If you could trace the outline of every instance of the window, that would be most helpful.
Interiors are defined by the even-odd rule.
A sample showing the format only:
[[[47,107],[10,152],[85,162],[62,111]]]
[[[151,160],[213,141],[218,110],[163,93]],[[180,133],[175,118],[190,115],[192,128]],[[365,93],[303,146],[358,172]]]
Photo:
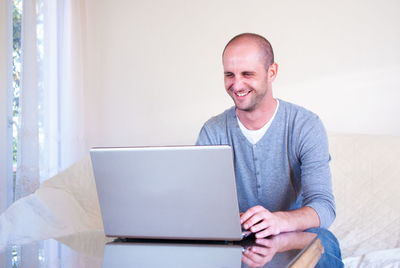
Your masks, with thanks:
[[[15,201],[15,192],[16,178],[17,162],[18,140],[19,111],[19,105],[21,85],[21,44],[22,4],[22,0],[12,0],[12,19],[13,31],[12,33],[13,39],[12,66],[12,130],[12,158],[13,180],[13,201]]]

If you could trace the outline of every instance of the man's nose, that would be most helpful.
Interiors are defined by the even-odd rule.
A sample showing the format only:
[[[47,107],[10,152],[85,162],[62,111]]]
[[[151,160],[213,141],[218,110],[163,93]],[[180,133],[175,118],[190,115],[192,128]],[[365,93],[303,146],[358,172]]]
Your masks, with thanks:
[[[239,76],[238,78],[234,78],[234,80],[232,82],[231,89],[234,91],[239,91],[243,89],[244,85],[243,81]]]

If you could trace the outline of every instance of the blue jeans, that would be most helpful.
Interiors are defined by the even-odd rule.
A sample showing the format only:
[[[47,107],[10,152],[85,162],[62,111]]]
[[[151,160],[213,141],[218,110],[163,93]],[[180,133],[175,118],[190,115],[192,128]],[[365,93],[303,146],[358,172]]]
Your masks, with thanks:
[[[340,247],[337,238],[329,230],[321,228],[312,228],[305,231],[317,234],[324,248],[324,252],[321,257],[316,267],[344,267],[342,260]]]

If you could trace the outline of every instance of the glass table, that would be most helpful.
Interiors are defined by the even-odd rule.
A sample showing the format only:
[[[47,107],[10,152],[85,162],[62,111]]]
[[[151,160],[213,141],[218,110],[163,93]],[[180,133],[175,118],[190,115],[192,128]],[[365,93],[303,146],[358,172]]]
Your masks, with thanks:
[[[39,268],[56,267],[64,268],[75,267],[197,267],[314,267],[320,261],[330,256],[324,254],[324,247],[320,235],[307,232],[299,232],[285,233],[265,239],[255,239],[251,237],[239,242],[186,241],[168,240],[151,240],[129,239],[123,240],[105,237],[103,232],[93,231],[56,238],[31,242],[26,244],[10,244],[0,250],[0,267],[14,268],[21,267]]]

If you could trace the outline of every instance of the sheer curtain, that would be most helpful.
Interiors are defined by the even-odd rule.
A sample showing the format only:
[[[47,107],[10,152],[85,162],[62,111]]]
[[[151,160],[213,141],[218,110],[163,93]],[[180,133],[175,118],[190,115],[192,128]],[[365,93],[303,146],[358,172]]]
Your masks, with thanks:
[[[13,197],[12,193],[13,189],[12,172],[12,126],[11,122],[12,118],[12,106],[11,93],[8,89],[12,88],[11,81],[12,76],[11,72],[12,68],[12,32],[11,9],[11,0],[7,0],[5,1],[0,1],[0,40],[3,40],[0,43],[0,214],[11,204]]]
[[[84,17],[84,1],[74,0],[28,0],[23,2],[22,39],[22,66],[20,104],[20,111],[16,189],[16,199],[26,196],[36,190],[41,182],[61,171],[83,156],[87,150],[84,129],[84,112],[83,49],[84,41],[83,37]]]
[[[41,200],[30,194],[38,188],[40,183],[69,166],[87,153],[87,144],[84,129],[84,89],[84,60],[85,0],[23,0],[21,39],[22,39],[22,57],[21,84],[19,104],[17,167],[15,187],[15,200],[20,199],[1,214],[0,210],[0,246],[4,244],[4,239],[15,237],[23,239],[36,231],[41,232],[38,222],[42,219],[36,214],[35,209],[43,209]],[[17,266],[42,267],[46,264],[59,265],[58,260],[61,255],[71,255],[71,264],[65,267],[74,267],[74,255],[67,250],[58,247],[54,241],[47,240],[33,244],[29,250],[23,249],[19,246],[13,249],[13,257],[10,253],[6,260],[0,260],[0,265],[11,266],[11,259],[17,260]],[[0,132],[1,144],[10,142],[9,132],[8,117],[0,117],[0,125],[5,131]],[[11,14],[9,7],[1,2],[0,7],[1,14]],[[11,185],[12,175],[6,178],[0,177],[1,185]],[[40,258],[41,252],[51,252],[49,259]],[[0,194],[10,194],[10,189],[1,187]],[[0,100],[0,108],[11,106]],[[9,89],[0,92],[8,98]],[[6,173],[2,170],[4,166],[0,166],[1,174]],[[6,28],[0,26],[0,33]],[[6,0],[9,5],[12,0]],[[8,36],[11,30],[7,28]],[[5,50],[0,45],[1,52]],[[7,53],[11,53],[9,48]]]

